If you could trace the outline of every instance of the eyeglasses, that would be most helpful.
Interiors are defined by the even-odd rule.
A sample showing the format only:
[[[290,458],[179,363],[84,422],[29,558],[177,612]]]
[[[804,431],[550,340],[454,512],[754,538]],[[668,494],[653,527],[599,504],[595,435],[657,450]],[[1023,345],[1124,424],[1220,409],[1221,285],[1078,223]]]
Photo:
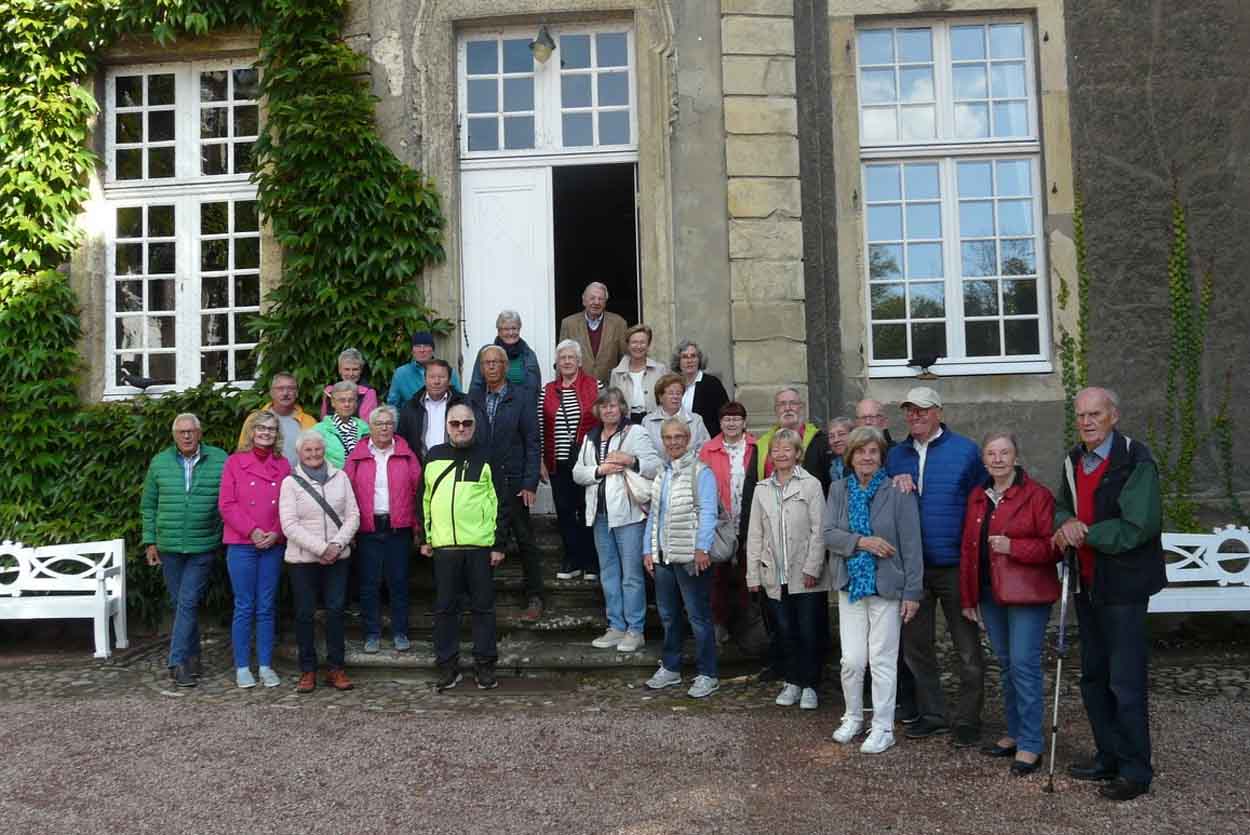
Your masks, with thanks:
[[[395,426],[395,422],[387,420],[380,420],[373,422],[372,426],[379,428],[389,428]]]
[[[448,420],[448,426],[454,429],[466,428],[472,428],[475,424],[475,420],[471,419],[464,420]]]
[[[279,427],[266,425],[256,425],[253,431],[256,433],[276,433]]]

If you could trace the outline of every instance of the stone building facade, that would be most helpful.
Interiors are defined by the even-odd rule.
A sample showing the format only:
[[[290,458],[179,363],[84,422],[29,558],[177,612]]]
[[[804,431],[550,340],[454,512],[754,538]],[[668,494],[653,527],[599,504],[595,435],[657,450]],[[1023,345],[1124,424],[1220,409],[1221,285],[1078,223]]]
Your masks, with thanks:
[[[597,279],[592,236],[563,217],[623,199],[627,208],[598,229],[612,254],[632,250],[634,280],[618,268],[611,306],[637,312],[656,332],[655,354],[665,360],[678,338],[693,338],[761,426],[771,417],[771,394],[782,384],[798,385],[819,417],[847,413],[862,395],[896,404],[919,373],[905,362],[925,352],[943,356],[933,367],[952,424],[972,435],[1005,423],[1028,439],[1030,458],[1048,466],[1062,446],[1063,392],[1056,346],[1060,329],[1074,330],[1075,309],[1061,303],[1060,284],[1076,282],[1072,214],[1078,178],[1084,185],[1093,276],[1091,376],[1121,390],[1129,407],[1126,424],[1141,434],[1164,398],[1158,383],[1166,366],[1166,234],[1169,170],[1177,166],[1192,213],[1195,248],[1213,258],[1223,299],[1213,314],[1208,411],[1214,408],[1223,366],[1238,356],[1250,309],[1232,293],[1244,281],[1250,210],[1250,117],[1244,103],[1250,15],[1238,0],[1205,0],[1189,4],[1054,0],[356,0],[349,7],[344,36],[368,59],[382,136],[399,157],[432,177],[445,198],[447,259],[421,278],[429,303],[459,326],[439,352],[464,366],[490,337],[491,304],[523,309],[529,341],[550,338],[585,282]],[[75,262],[75,280],[85,303],[91,395],[124,397],[130,390],[114,376],[124,348],[149,345],[159,327],[139,319],[121,328],[116,221],[105,221]],[[95,88],[105,107],[101,135],[118,128],[117,86],[166,66],[197,72],[245,66],[257,40],[235,32],[161,50],[147,45],[116,48]],[[280,255],[258,228],[259,261],[227,267],[262,288],[280,280]],[[106,170],[89,214],[107,217],[123,194],[142,203],[143,188],[126,192]],[[544,27],[557,47],[549,62],[529,61],[525,45]],[[195,382],[196,351],[179,344],[188,357],[177,383]],[[220,234],[248,253],[250,232],[228,227]],[[253,105],[228,85],[221,94],[240,113]],[[244,176],[230,183],[232,201],[248,201]],[[106,135],[97,141],[110,166],[120,162]],[[1233,377],[1234,402],[1248,395],[1244,376]],[[225,297],[223,317],[233,313],[247,297]],[[199,311],[178,310],[192,324]]]

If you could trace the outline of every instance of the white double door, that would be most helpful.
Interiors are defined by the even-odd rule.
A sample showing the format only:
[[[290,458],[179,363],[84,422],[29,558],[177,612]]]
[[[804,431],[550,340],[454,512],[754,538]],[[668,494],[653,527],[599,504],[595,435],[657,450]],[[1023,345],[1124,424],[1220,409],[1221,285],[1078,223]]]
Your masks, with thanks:
[[[499,168],[463,171],[461,176],[462,290],[466,351],[466,386],[478,349],[496,339],[496,319],[501,310],[515,310],[522,318],[522,336],[537,355],[544,382],[553,379],[554,349],[558,325],[555,320],[552,188],[551,166],[527,168]]]

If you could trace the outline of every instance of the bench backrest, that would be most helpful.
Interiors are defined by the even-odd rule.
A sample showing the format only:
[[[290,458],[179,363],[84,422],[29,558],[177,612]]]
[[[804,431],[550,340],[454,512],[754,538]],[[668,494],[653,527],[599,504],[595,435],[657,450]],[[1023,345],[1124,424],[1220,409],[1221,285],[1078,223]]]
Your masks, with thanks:
[[[95,594],[100,578],[113,567],[122,566],[124,571],[125,545],[122,539],[113,540],[30,548],[19,543],[7,542],[0,543],[0,597],[15,597],[30,592],[76,592]],[[107,576],[104,583],[110,592],[120,589],[122,581],[116,576]]]
[[[1152,611],[1223,611],[1250,610],[1250,529],[1228,525],[1209,534],[1164,533],[1162,538],[1165,554],[1169,560],[1166,567],[1169,586],[1153,598],[1150,607]],[[1178,599],[1165,602],[1168,595]],[[1209,603],[1202,602],[1209,597]]]

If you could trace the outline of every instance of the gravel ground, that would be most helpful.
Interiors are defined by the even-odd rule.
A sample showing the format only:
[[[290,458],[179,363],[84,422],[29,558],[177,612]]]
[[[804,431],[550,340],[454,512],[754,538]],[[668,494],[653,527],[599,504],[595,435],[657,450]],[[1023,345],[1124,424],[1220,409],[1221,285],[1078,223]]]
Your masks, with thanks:
[[[438,696],[421,677],[366,676],[353,693],[296,697],[289,689],[235,691],[223,662],[196,691],[172,691],[161,676],[159,650],[109,664],[27,658],[0,663],[0,832],[18,833],[225,832],[614,833],[998,833],[1240,833],[1250,832],[1250,801],[1242,776],[1250,770],[1250,702],[1245,697],[1246,657],[1185,657],[1157,662],[1152,708],[1157,776],[1151,795],[1123,805],[1103,801],[1093,787],[1056,775],[1056,795],[1042,794],[1043,777],[1012,779],[1003,763],[951,746],[945,738],[901,744],[883,756],[871,757],[828,741],[841,707],[836,687],[827,688],[821,710],[808,713],[771,706],[774,687],[736,679],[704,703],[673,693],[647,697],[631,677],[509,681],[492,694],[464,688]],[[1089,734],[1071,678],[1065,672],[1065,735],[1059,746],[1060,767],[1090,747]],[[987,739],[1002,723],[996,690],[987,694]]]

